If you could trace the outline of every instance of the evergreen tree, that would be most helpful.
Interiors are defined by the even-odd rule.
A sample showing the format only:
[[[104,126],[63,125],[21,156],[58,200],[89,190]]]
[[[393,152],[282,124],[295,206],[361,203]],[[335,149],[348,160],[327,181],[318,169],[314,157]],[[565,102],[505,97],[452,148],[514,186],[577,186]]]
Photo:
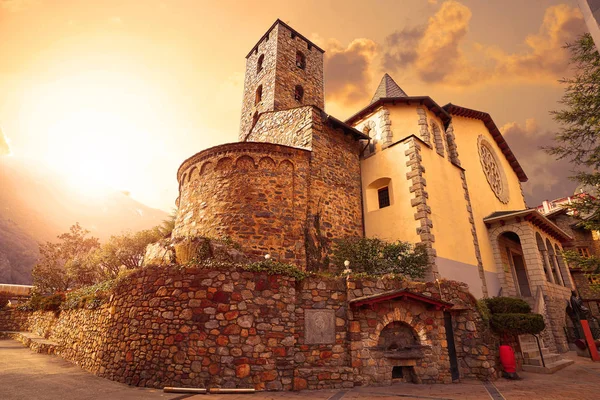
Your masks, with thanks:
[[[590,230],[600,231],[600,71],[600,55],[597,50],[591,35],[587,33],[578,38],[575,42],[566,45],[571,55],[571,63],[574,73],[572,77],[559,80],[562,84],[566,85],[565,92],[560,102],[563,106],[561,110],[552,111],[553,118],[559,123],[560,129],[555,138],[555,145],[546,149],[550,154],[554,155],[559,159],[568,159],[575,168],[575,178],[586,193],[579,196],[572,206],[574,216],[578,218],[582,226]],[[571,265],[576,265],[583,269],[590,274],[596,275],[600,273],[600,258],[596,257],[585,258],[574,252],[567,252],[566,256]]]

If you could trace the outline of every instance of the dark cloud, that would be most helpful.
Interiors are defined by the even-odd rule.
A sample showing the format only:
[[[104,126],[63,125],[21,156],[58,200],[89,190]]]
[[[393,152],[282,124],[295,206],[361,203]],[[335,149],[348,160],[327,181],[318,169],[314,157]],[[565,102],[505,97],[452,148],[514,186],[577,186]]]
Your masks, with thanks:
[[[345,105],[351,105],[365,100],[369,96],[368,87],[370,80],[370,72],[371,64],[376,54],[377,46],[372,40],[366,39],[356,39],[345,48],[340,45],[336,42],[331,42],[325,54],[324,68],[325,76],[327,76],[326,85],[326,95],[328,99],[341,102]]]
[[[568,178],[573,175],[573,166],[568,161],[555,159],[552,155],[547,154],[541,147],[553,145],[554,132],[541,129],[534,120],[530,119],[523,125],[515,123],[506,124],[501,129],[502,133],[530,180],[522,185],[528,207],[538,206],[544,200],[551,200],[573,194],[577,183]]]
[[[383,60],[382,62],[384,70],[392,70],[412,64],[416,59],[418,54],[416,50],[418,42],[423,36],[425,32],[425,26],[420,27],[406,28],[395,32],[386,37],[385,42],[386,51],[383,55]]]
[[[407,28],[389,35],[384,48],[383,65],[388,71],[401,70],[410,67],[422,81],[430,83],[441,83],[460,86],[467,86],[493,80],[548,81],[555,82],[566,73],[569,65],[569,55],[563,44],[573,40],[585,30],[585,24],[578,9],[565,4],[559,4],[547,8],[537,33],[527,36],[522,46],[524,50],[518,53],[507,53],[497,48],[483,44],[478,44],[469,49],[468,56],[464,52],[463,43],[467,34],[472,13],[468,7],[454,0],[446,0],[429,20],[425,28]]]
[[[12,154],[8,143],[8,140],[4,135],[1,129],[0,130],[0,156],[8,155]]]

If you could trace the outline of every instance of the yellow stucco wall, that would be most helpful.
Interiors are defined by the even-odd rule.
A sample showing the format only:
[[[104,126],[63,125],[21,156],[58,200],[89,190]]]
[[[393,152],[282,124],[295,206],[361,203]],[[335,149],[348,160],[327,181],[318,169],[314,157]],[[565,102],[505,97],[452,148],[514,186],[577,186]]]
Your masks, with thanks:
[[[419,117],[417,113],[415,105],[396,105],[394,106],[388,106],[390,113],[390,119],[392,122],[391,129],[393,133],[393,142],[403,139],[411,135],[415,135],[419,138],[419,128],[418,121]]]
[[[361,170],[363,190],[365,226],[366,237],[377,237],[388,241],[401,240],[416,243],[420,241],[420,237],[416,233],[417,223],[414,219],[415,211],[411,205],[410,181],[406,179],[406,173],[410,170],[406,166],[407,158],[404,153],[409,147],[404,143],[400,143],[375,154],[361,162]],[[377,197],[378,181],[382,183],[382,179],[390,178],[390,190],[391,206],[378,209]]]
[[[426,189],[428,194],[427,203],[432,212],[430,217],[433,223],[432,233],[436,236],[434,246],[438,257],[446,258],[468,264],[477,265],[469,217],[460,175],[460,169],[448,161],[447,157],[442,157],[433,149],[422,145],[421,155],[422,163],[425,168],[424,176],[427,183]]]
[[[473,215],[476,227],[484,270],[496,272],[496,267],[489,236],[483,218],[496,211],[520,210],[525,208],[525,203],[521,191],[518,178],[507,160],[481,120],[452,116],[455,139],[461,165],[465,169],[467,182],[470,194]],[[502,203],[495,195],[488,183],[482,168],[478,151],[478,135],[483,135],[492,146],[500,162],[507,180],[509,195],[509,199],[507,204]]]

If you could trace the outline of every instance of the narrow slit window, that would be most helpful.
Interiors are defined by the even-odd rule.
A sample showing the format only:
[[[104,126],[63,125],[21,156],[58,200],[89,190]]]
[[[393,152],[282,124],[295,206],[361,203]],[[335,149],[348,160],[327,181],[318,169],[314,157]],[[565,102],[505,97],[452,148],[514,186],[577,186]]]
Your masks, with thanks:
[[[262,98],[262,85],[259,85],[256,91],[255,101],[255,105],[256,105],[261,102]]]
[[[588,248],[586,247],[578,247],[577,250],[580,256],[585,257],[590,257],[590,253]]]
[[[257,74],[261,72],[263,70],[264,54],[263,54],[258,58],[257,65]]]
[[[295,90],[294,97],[296,101],[301,102],[303,101],[304,90],[303,89],[300,85],[295,86]]]
[[[296,66],[301,69],[305,69],[306,65],[306,58],[304,54],[302,52],[298,51],[297,50],[296,57]]]
[[[378,195],[379,209],[384,208],[390,206],[389,188],[388,186],[378,189]]]

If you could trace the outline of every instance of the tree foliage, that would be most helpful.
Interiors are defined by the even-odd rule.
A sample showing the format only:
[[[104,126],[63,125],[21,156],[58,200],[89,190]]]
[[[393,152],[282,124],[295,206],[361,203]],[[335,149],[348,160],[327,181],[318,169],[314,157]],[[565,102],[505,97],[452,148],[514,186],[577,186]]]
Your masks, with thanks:
[[[160,240],[164,235],[158,227],[153,229],[145,230],[134,233],[127,233],[120,235],[111,236],[107,242],[92,252],[87,259],[87,263],[90,269],[99,268],[104,278],[109,279],[115,279],[121,270],[129,270],[137,268],[141,266],[147,245]]]
[[[600,277],[600,257],[593,255],[586,257],[580,255],[577,251],[573,250],[568,250],[563,253],[569,265],[576,266],[582,269],[587,277]],[[592,289],[596,291],[600,291],[600,284],[594,284],[590,283],[589,286]]]
[[[88,236],[90,232],[84,229],[77,222],[69,231],[58,236],[59,241],[40,244],[40,259],[32,271],[33,281],[37,291],[44,293],[53,293],[59,291],[65,291],[70,288],[93,284],[97,278],[97,272],[87,262],[87,258],[90,252],[100,246],[98,238]]]
[[[411,278],[420,278],[424,276],[428,260],[426,249],[423,245],[413,245],[409,243],[400,241],[391,243],[375,238],[349,238],[340,240],[335,243],[333,254],[333,262],[338,272],[342,272],[346,260],[350,261],[350,268],[357,273],[366,273],[371,275],[394,274],[404,275]]]
[[[531,312],[531,308],[528,303],[524,300],[519,298],[505,297],[494,297],[484,299],[485,302],[488,309],[491,314],[497,314],[508,313],[512,314],[521,313],[526,314]]]
[[[557,158],[569,160],[575,169],[573,179],[579,182],[586,193],[578,196],[572,207],[574,216],[580,219],[580,226],[592,230],[600,230],[600,194],[598,190],[600,183],[600,55],[596,49],[594,42],[590,34],[586,33],[573,42],[566,45],[571,55],[572,77],[559,80],[565,87],[565,92],[560,102],[563,106],[561,110],[552,111],[553,118],[559,123],[560,129],[555,138],[555,145],[545,149]],[[576,265],[591,274],[596,274],[600,273],[598,258],[587,259],[571,252],[567,257],[572,265]]]
[[[157,228],[161,235],[165,238],[171,237],[172,231],[174,230],[177,213],[178,209],[177,208],[173,208],[170,215],[165,219],[161,222],[161,223]]]
[[[491,321],[491,326],[494,331],[502,335],[538,334],[545,329],[545,323],[541,314],[503,313],[505,314],[492,314]]]

